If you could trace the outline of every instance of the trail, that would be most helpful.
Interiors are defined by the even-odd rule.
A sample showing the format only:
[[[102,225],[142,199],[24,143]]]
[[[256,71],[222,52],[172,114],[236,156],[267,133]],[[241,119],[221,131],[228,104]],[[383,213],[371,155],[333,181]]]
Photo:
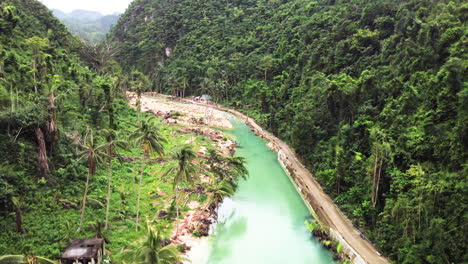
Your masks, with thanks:
[[[269,142],[271,147],[278,152],[279,158],[290,174],[293,174],[295,182],[307,203],[312,207],[321,223],[329,228],[332,236],[339,240],[344,247],[353,263],[362,263],[379,264],[390,263],[390,261],[381,255],[373,245],[368,241],[360,236],[361,232],[353,226],[352,222],[343,214],[329,196],[323,190],[315,178],[304,166],[300,161],[292,148],[256,123],[253,119],[237,111],[214,104],[202,104],[193,102],[189,100],[182,100],[181,104],[187,104],[198,105],[207,107],[233,114],[238,118],[251,127],[256,134]],[[158,96],[152,92],[151,96]]]

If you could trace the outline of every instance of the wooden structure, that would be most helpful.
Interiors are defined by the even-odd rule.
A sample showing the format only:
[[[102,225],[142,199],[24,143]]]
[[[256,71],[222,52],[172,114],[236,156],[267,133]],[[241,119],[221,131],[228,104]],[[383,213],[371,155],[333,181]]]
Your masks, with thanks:
[[[74,240],[62,255],[61,260],[61,264],[101,264],[105,247],[104,243],[104,239],[96,238],[90,239],[82,239]]]

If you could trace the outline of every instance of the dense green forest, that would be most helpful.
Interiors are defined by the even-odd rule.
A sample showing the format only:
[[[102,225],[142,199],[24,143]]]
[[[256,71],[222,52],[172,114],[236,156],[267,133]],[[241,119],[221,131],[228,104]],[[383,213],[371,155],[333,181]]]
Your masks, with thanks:
[[[78,36],[83,40],[93,45],[97,44],[104,39],[111,28],[117,21],[120,15],[116,14],[108,15],[103,15],[99,12],[83,10],[76,10],[69,13],[65,13],[59,10],[53,9],[53,14],[63,22],[71,33]]]
[[[184,96],[208,93],[221,103],[241,109],[292,146],[335,201],[378,247],[396,263],[460,263],[468,261],[467,201],[468,197],[468,52],[468,4],[462,0],[445,1],[414,0],[402,1],[379,0],[375,1],[351,0],[285,1],[245,0],[241,1],[135,0],[113,29],[110,37],[120,45],[119,61],[127,73],[137,70],[146,74],[153,83],[151,90]]]
[[[148,243],[163,248],[162,237],[167,238],[179,213],[176,186],[192,187],[186,181],[197,168],[182,162],[177,169],[175,160],[197,160],[190,147],[178,147],[194,136],[193,148],[215,146],[202,137],[189,134],[174,136],[177,128],[167,126],[127,106],[123,90],[156,91],[181,96],[211,94],[218,102],[240,109],[291,145],[340,207],[379,248],[396,263],[463,263],[468,261],[468,215],[468,88],[467,84],[468,4],[460,0],[363,1],[359,0],[281,1],[247,0],[241,1],[135,0],[122,16],[106,41],[91,49],[69,33],[47,8],[35,0],[2,0],[0,8],[0,254],[40,255],[56,259],[71,240],[78,237],[103,236],[110,242],[108,246],[117,261],[131,263],[140,257],[118,253],[124,248],[136,252],[147,244],[134,243],[148,234]],[[162,210],[170,211],[152,226],[160,231],[145,230],[144,223]],[[216,195],[214,191],[189,196],[194,200],[205,202]],[[234,160],[219,158],[214,150],[208,161],[222,163],[221,169]],[[216,177],[216,185],[206,189],[224,188],[224,176]],[[175,173],[179,183],[156,176]],[[235,177],[226,184],[235,186]],[[117,50],[117,62],[111,59]],[[169,245],[176,259],[177,251]],[[181,204],[180,211],[189,210]],[[107,224],[98,220],[109,219]]]
[[[184,251],[184,245],[177,247],[167,239],[178,224],[179,213],[188,212],[187,201],[196,201],[211,210],[226,196],[232,195],[238,177],[246,174],[242,158],[220,156],[213,141],[191,132],[182,133],[177,126],[162,125],[159,119],[131,108],[126,101],[125,90],[146,88],[148,81],[142,74],[125,75],[118,64],[112,60],[110,49],[90,49],[77,37],[70,34],[65,27],[45,6],[34,0],[3,0],[0,6],[0,263],[42,263],[46,258],[57,260],[73,239],[91,237],[105,238],[108,258],[117,263],[135,263],[161,252],[160,260],[174,263],[180,260],[180,251]],[[210,176],[210,182],[201,183],[197,176],[200,172]],[[210,152],[203,159],[195,152],[203,146]],[[192,231],[201,236],[205,231],[196,228]]]

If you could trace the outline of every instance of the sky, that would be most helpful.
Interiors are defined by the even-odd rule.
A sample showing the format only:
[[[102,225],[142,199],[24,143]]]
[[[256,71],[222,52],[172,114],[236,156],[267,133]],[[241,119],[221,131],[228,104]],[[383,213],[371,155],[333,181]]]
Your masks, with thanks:
[[[133,0],[38,0],[51,9],[58,9],[67,13],[77,9],[81,9],[93,11],[98,11],[104,15],[116,13],[123,13],[132,1]]]

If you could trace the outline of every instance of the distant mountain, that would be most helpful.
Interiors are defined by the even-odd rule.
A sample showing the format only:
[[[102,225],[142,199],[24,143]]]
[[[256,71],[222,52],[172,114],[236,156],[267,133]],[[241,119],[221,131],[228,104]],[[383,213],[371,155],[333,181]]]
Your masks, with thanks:
[[[87,22],[99,20],[99,19],[104,16],[99,12],[95,11],[79,10],[73,10],[69,15],[70,17],[74,19],[83,21],[87,21]]]
[[[120,14],[104,15],[96,11],[82,10],[75,10],[69,13],[66,13],[62,11],[57,9],[53,9],[52,11],[55,16],[59,19],[67,26],[71,33],[78,36],[83,39],[83,40],[92,44],[95,44],[102,40],[105,36],[110,30],[113,25],[116,24],[119,18]]]
[[[64,19],[64,18],[68,17],[68,13],[67,15],[66,13],[62,11],[57,9],[53,9],[52,11],[54,15],[55,16],[60,19]]]

